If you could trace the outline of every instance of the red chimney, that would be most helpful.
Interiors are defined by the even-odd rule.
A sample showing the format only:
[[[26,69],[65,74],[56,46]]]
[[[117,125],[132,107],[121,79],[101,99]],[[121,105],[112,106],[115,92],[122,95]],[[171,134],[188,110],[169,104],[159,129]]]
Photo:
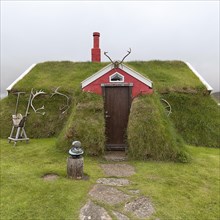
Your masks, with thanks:
[[[94,32],[93,35],[93,42],[94,42],[92,50],[91,48],[92,62],[99,62],[101,61],[101,57],[100,54],[101,56],[101,51],[99,47],[99,41],[100,33],[98,32]]]

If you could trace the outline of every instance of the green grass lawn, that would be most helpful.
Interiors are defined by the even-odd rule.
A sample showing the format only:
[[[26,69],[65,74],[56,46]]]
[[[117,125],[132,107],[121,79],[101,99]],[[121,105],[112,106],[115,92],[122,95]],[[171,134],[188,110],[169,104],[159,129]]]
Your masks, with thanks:
[[[66,178],[66,160],[68,156],[62,152],[59,152],[55,147],[55,139],[39,139],[37,140],[31,140],[30,144],[22,143],[18,143],[16,147],[13,147],[13,144],[8,144],[5,140],[1,140],[1,219],[5,220],[8,219],[22,220],[33,219],[53,220],[58,219],[78,219],[80,207],[83,206],[86,201],[86,196],[89,190],[98,177],[102,176],[102,172],[98,165],[97,159],[85,158],[85,173],[91,177],[88,181],[74,181]],[[59,175],[59,178],[55,181],[46,181],[42,179],[42,176],[48,173],[54,173]]]
[[[135,185],[135,188],[139,188],[144,195],[149,195],[156,207],[157,212],[156,216],[161,219],[169,220],[174,219],[181,219],[186,220],[190,219],[195,220],[195,219],[214,220],[220,219],[220,178],[219,174],[220,168],[219,159],[219,149],[214,149],[188,146],[188,149],[192,155],[193,158],[191,163],[183,164],[178,163],[152,162],[143,163],[141,162],[133,162],[132,164],[136,167],[137,173],[131,179]]]
[[[85,157],[84,168],[84,172],[90,177],[88,181],[84,180],[78,181],[67,179],[66,174],[66,160],[68,155],[59,150],[55,146],[56,138],[51,139],[38,139],[30,140],[29,144],[19,142],[15,148],[12,144],[8,144],[6,140],[1,139],[1,220],[14,219],[18,220],[22,219],[56,219],[78,219],[80,209],[85,203],[88,198],[88,192],[97,179],[104,176],[99,164],[103,162],[102,158],[90,157]],[[126,191],[129,189],[139,189],[141,194],[150,197],[156,209],[156,213],[152,219],[158,218],[162,220],[183,219],[216,220],[220,218],[219,175],[220,166],[219,161],[219,149],[187,146],[188,149],[192,156],[192,161],[186,164],[169,162],[155,162],[151,161],[145,162],[133,161],[127,162],[136,168],[136,174],[130,177],[128,177],[133,183],[122,190]],[[42,179],[42,175],[49,173],[59,174],[59,178],[54,181],[46,181]]]

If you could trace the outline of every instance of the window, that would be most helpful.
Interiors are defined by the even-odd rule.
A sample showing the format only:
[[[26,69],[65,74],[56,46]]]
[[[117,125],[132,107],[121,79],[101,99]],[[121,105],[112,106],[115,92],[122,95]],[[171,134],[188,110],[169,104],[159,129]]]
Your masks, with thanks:
[[[124,82],[124,76],[117,72],[115,73],[109,77],[109,81],[112,82]]]

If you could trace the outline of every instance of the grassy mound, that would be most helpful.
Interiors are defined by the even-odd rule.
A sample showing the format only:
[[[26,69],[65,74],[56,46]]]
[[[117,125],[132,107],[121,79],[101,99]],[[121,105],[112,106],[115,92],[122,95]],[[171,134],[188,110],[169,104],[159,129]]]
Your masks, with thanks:
[[[142,96],[135,99],[132,104],[129,121],[128,128],[128,137],[129,149],[128,147],[129,154],[132,158],[145,160],[149,159],[160,160],[168,160],[185,162],[189,159],[184,149],[184,144],[181,138],[177,134],[174,129],[166,114],[162,105],[157,95],[153,94],[154,95]]]
[[[44,104],[45,109],[39,112],[45,112],[45,115],[40,114],[36,114],[30,107],[29,112],[25,126],[26,133],[29,138],[41,138],[57,136],[62,129],[66,121],[69,116],[70,110],[63,114],[60,108],[67,101],[61,96],[54,96],[50,99],[50,93],[45,95],[41,95],[36,98],[33,102],[36,109],[42,107]],[[0,113],[1,133],[1,137],[6,138],[10,135],[12,124],[11,114],[14,114],[17,96],[10,94],[9,96],[0,101],[0,106],[1,104]],[[29,97],[29,93],[24,95],[20,95],[18,110],[18,113],[21,113],[24,117],[26,110],[27,106]],[[69,95],[71,98],[70,94]]]
[[[72,112],[63,130],[59,136],[57,142],[58,147],[66,150],[66,151],[70,149],[71,143],[74,140],[80,140],[82,143],[86,154],[91,155],[99,155],[104,152],[105,138],[105,129],[104,114],[103,109],[104,109],[102,97],[95,94],[90,93],[86,93],[79,91],[77,97],[75,105],[72,110]]]
[[[178,160],[183,161],[188,158],[184,152],[183,143],[176,133],[176,131],[180,134],[186,143],[203,146],[214,147],[219,147],[219,138],[218,134],[220,126],[219,110],[216,104],[210,96],[204,95],[207,91],[205,87],[192,72],[185,63],[178,61],[136,61],[124,63],[125,64],[152,80],[154,84],[154,90],[156,94],[135,99],[132,106],[128,129],[128,135],[129,153],[131,157],[135,158],[161,160]],[[22,95],[20,100],[18,112],[24,114],[28,100],[28,96],[32,88],[45,91],[46,95],[38,96],[34,102],[34,106],[38,108],[45,105],[45,115],[35,114],[31,109],[26,125],[26,131],[29,138],[37,138],[58,136],[57,146],[65,150],[69,149],[73,140],[80,140],[87,154],[100,154],[104,151],[105,137],[104,131],[105,125],[103,114],[103,102],[102,97],[92,94],[81,92],[81,82],[108,64],[108,63],[74,62],[63,61],[61,62],[47,62],[38,64],[20,81],[13,87],[12,92],[21,91],[26,92],[26,95]],[[11,94],[0,102],[0,114],[1,132],[0,137],[5,138],[9,136],[11,128],[11,116],[14,112],[17,97]],[[60,107],[64,105],[66,101],[64,97],[55,95],[51,98],[52,91],[60,86],[59,91],[69,96],[71,101],[69,110],[64,114],[60,111]],[[171,103],[172,109],[172,113],[169,120],[164,114],[162,106],[159,100],[159,94]]]
[[[210,96],[198,94],[186,94],[174,93],[170,93],[162,96],[172,105],[172,113],[170,117],[174,124],[178,132],[184,139],[186,143],[193,145],[200,146],[215,147],[219,147],[220,139],[220,114],[219,107],[216,103]]]
[[[28,100],[31,89],[34,88],[34,91],[38,90],[43,90],[46,94],[37,97],[34,101],[34,105],[37,109],[43,105],[45,106],[45,115],[35,114],[30,107],[30,113],[27,120],[26,127],[26,132],[29,138],[34,138],[32,137],[38,138],[58,136],[62,130],[70,114],[72,106],[64,115],[60,109],[66,102],[65,97],[56,95],[51,98],[52,92],[58,87],[60,87],[59,91],[69,96],[71,105],[77,97],[77,92],[80,88],[80,82],[106,65],[106,63],[76,62],[63,61],[61,62],[47,62],[38,64],[21,80],[13,87],[11,93],[19,91],[26,92],[26,94],[20,96],[18,113],[25,114]],[[14,112],[16,103],[16,96],[10,94],[9,96],[0,101],[0,118],[1,128],[0,137],[7,138],[10,133],[12,124],[11,120],[11,116]]]

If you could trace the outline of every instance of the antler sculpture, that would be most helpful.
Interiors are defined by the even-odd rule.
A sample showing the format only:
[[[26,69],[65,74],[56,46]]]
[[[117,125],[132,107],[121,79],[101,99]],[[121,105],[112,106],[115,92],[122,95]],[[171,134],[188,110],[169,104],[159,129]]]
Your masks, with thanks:
[[[67,101],[66,99],[66,106],[65,104],[62,108],[61,106],[60,109],[62,112],[63,115],[70,107],[69,102],[69,97],[66,95],[62,93],[58,92],[58,90],[60,87],[61,86],[57,87],[54,91],[51,96],[52,97],[57,94],[58,95],[60,95],[66,97]]]
[[[107,58],[108,57],[112,64],[114,64],[114,63],[111,58],[106,54],[109,52],[104,52],[104,54]]]
[[[31,92],[31,96],[32,96],[30,100],[30,104],[35,113],[42,114],[43,115],[46,113],[44,112],[39,112],[39,110],[43,110],[44,108],[44,104],[42,107],[35,109],[35,107],[33,105],[33,100],[39,95],[44,94],[46,93],[41,90],[39,91],[37,91],[34,93],[32,88]]]
[[[112,59],[106,54],[109,52],[104,52],[104,55],[109,58],[109,59],[114,66],[114,68],[118,68],[119,66],[131,52],[131,48],[128,48],[130,49],[126,52],[128,52],[123,58],[121,61],[112,61]]]
[[[124,57],[119,64],[121,64],[124,60],[131,52],[131,48],[128,48],[130,49],[126,52],[128,52]]]

